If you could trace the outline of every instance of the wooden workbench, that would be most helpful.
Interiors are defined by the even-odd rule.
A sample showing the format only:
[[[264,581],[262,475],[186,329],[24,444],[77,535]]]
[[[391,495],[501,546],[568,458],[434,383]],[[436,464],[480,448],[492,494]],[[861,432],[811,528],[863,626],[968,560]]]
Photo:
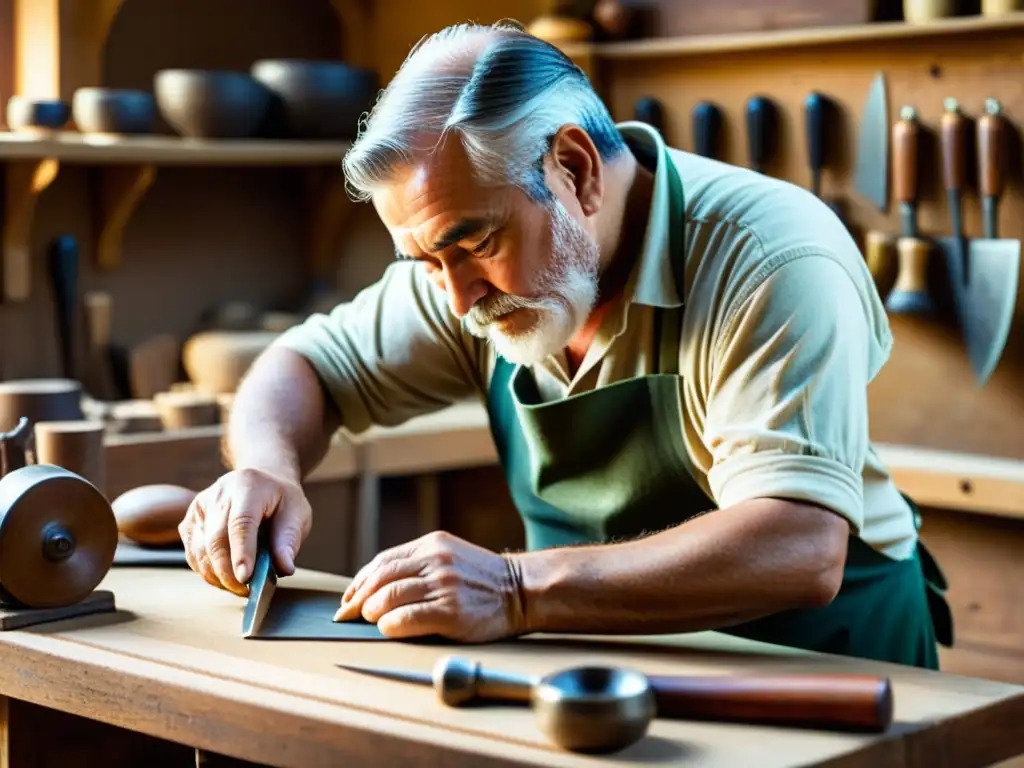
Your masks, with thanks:
[[[193,749],[274,766],[509,765],[580,766],[654,764],[714,766],[922,766],[982,766],[1024,752],[1024,687],[783,649],[711,633],[655,639],[537,637],[473,648],[389,642],[297,642],[246,640],[239,635],[244,600],[210,587],[188,569],[114,569],[102,586],[115,591],[119,613],[0,633],[0,694],[9,696],[2,754],[21,757],[4,765],[52,766],[70,758],[57,734],[73,735],[75,765],[194,765]],[[429,669],[437,657],[455,651],[509,670],[540,673],[585,662],[631,665],[650,673],[722,674],[732,672],[865,672],[892,676],[896,725],[885,735],[857,735],[717,724],[656,721],[646,739],[612,757],[583,757],[554,749],[535,728],[529,712],[516,706],[453,710],[438,703],[430,690],[340,671],[337,662]],[[302,570],[281,585],[343,590],[347,579]],[[46,725],[46,718],[63,718],[59,732]]]

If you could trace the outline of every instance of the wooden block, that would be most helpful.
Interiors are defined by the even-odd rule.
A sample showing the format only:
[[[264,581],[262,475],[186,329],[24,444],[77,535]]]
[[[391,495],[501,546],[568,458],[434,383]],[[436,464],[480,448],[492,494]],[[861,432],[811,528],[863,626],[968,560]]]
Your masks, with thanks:
[[[82,616],[115,611],[115,601],[113,592],[106,590],[96,590],[80,602],[72,605],[54,608],[0,608],[0,631],[15,630],[48,622]]]

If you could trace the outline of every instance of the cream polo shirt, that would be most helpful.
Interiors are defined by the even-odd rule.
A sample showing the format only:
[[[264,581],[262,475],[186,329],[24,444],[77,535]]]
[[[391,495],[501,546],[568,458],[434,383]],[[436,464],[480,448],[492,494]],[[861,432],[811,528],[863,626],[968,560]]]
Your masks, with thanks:
[[[885,311],[859,249],[830,209],[805,189],[748,170],[666,147],[657,132],[640,123],[624,123],[618,127],[627,140],[662,165],[672,161],[680,173],[686,198],[685,311],[679,354],[683,434],[695,479],[721,509],[755,497],[776,496],[816,502],[843,516],[864,541],[897,560],[910,556],[917,536],[912,513],[869,442],[867,387],[889,356],[892,341]],[[390,265],[379,280],[327,315],[316,315],[283,334],[275,343],[301,353],[312,364],[340,409],[346,430],[357,434],[372,425],[391,426],[469,398],[484,398],[497,355],[490,345],[467,332],[418,264],[402,261]],[[549,401],[655,371],[654,308],[679,305],[668,255],[668,190],[666,174],[658,169],[642,252],[617,307],[608,313],[576,377],[570,377],[564,355],[554,355],[532,369],[542,398]]]

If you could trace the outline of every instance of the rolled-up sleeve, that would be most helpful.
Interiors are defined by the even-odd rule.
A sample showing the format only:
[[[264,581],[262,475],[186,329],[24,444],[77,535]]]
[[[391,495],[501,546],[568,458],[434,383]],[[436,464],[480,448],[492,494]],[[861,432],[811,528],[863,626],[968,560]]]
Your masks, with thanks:
[[[867,387],[870,379],[869,352],[872,341],[868,316],[857,286],[841,264],[826,256],[802,255],[779,266],[726,318],[711,355],[703,439],[713,461],[707,480],[720,509],[754,498],[775,497],[804,501],[824,506],[844,517],[858,534],[864,523],[862,471],[869,447]]]
[[[340,411],[344,428],[356,435],[373,425],[394,426],[416,416],[440,409],[479,392],[480,371],[473,344],[446,306],[444,295],[431,285],[419,264],[400,262],[390,265],[379,280],[327,314],[316,314],[282,334],[273,344],[296,351],[311,364]]]

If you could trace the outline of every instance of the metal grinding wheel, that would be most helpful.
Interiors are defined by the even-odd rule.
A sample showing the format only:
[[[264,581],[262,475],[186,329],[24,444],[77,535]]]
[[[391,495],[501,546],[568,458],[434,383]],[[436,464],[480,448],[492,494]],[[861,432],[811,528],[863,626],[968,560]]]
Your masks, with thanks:
[[[118,539],[117,524],[110,504],[97,488],[80,476],[60,467],[49,465],[31,465],[13,471],[0,478],[0,601],[4,606],[30,608],[55,608],[73,605],[88,597],[104,578],[112,565]]]

